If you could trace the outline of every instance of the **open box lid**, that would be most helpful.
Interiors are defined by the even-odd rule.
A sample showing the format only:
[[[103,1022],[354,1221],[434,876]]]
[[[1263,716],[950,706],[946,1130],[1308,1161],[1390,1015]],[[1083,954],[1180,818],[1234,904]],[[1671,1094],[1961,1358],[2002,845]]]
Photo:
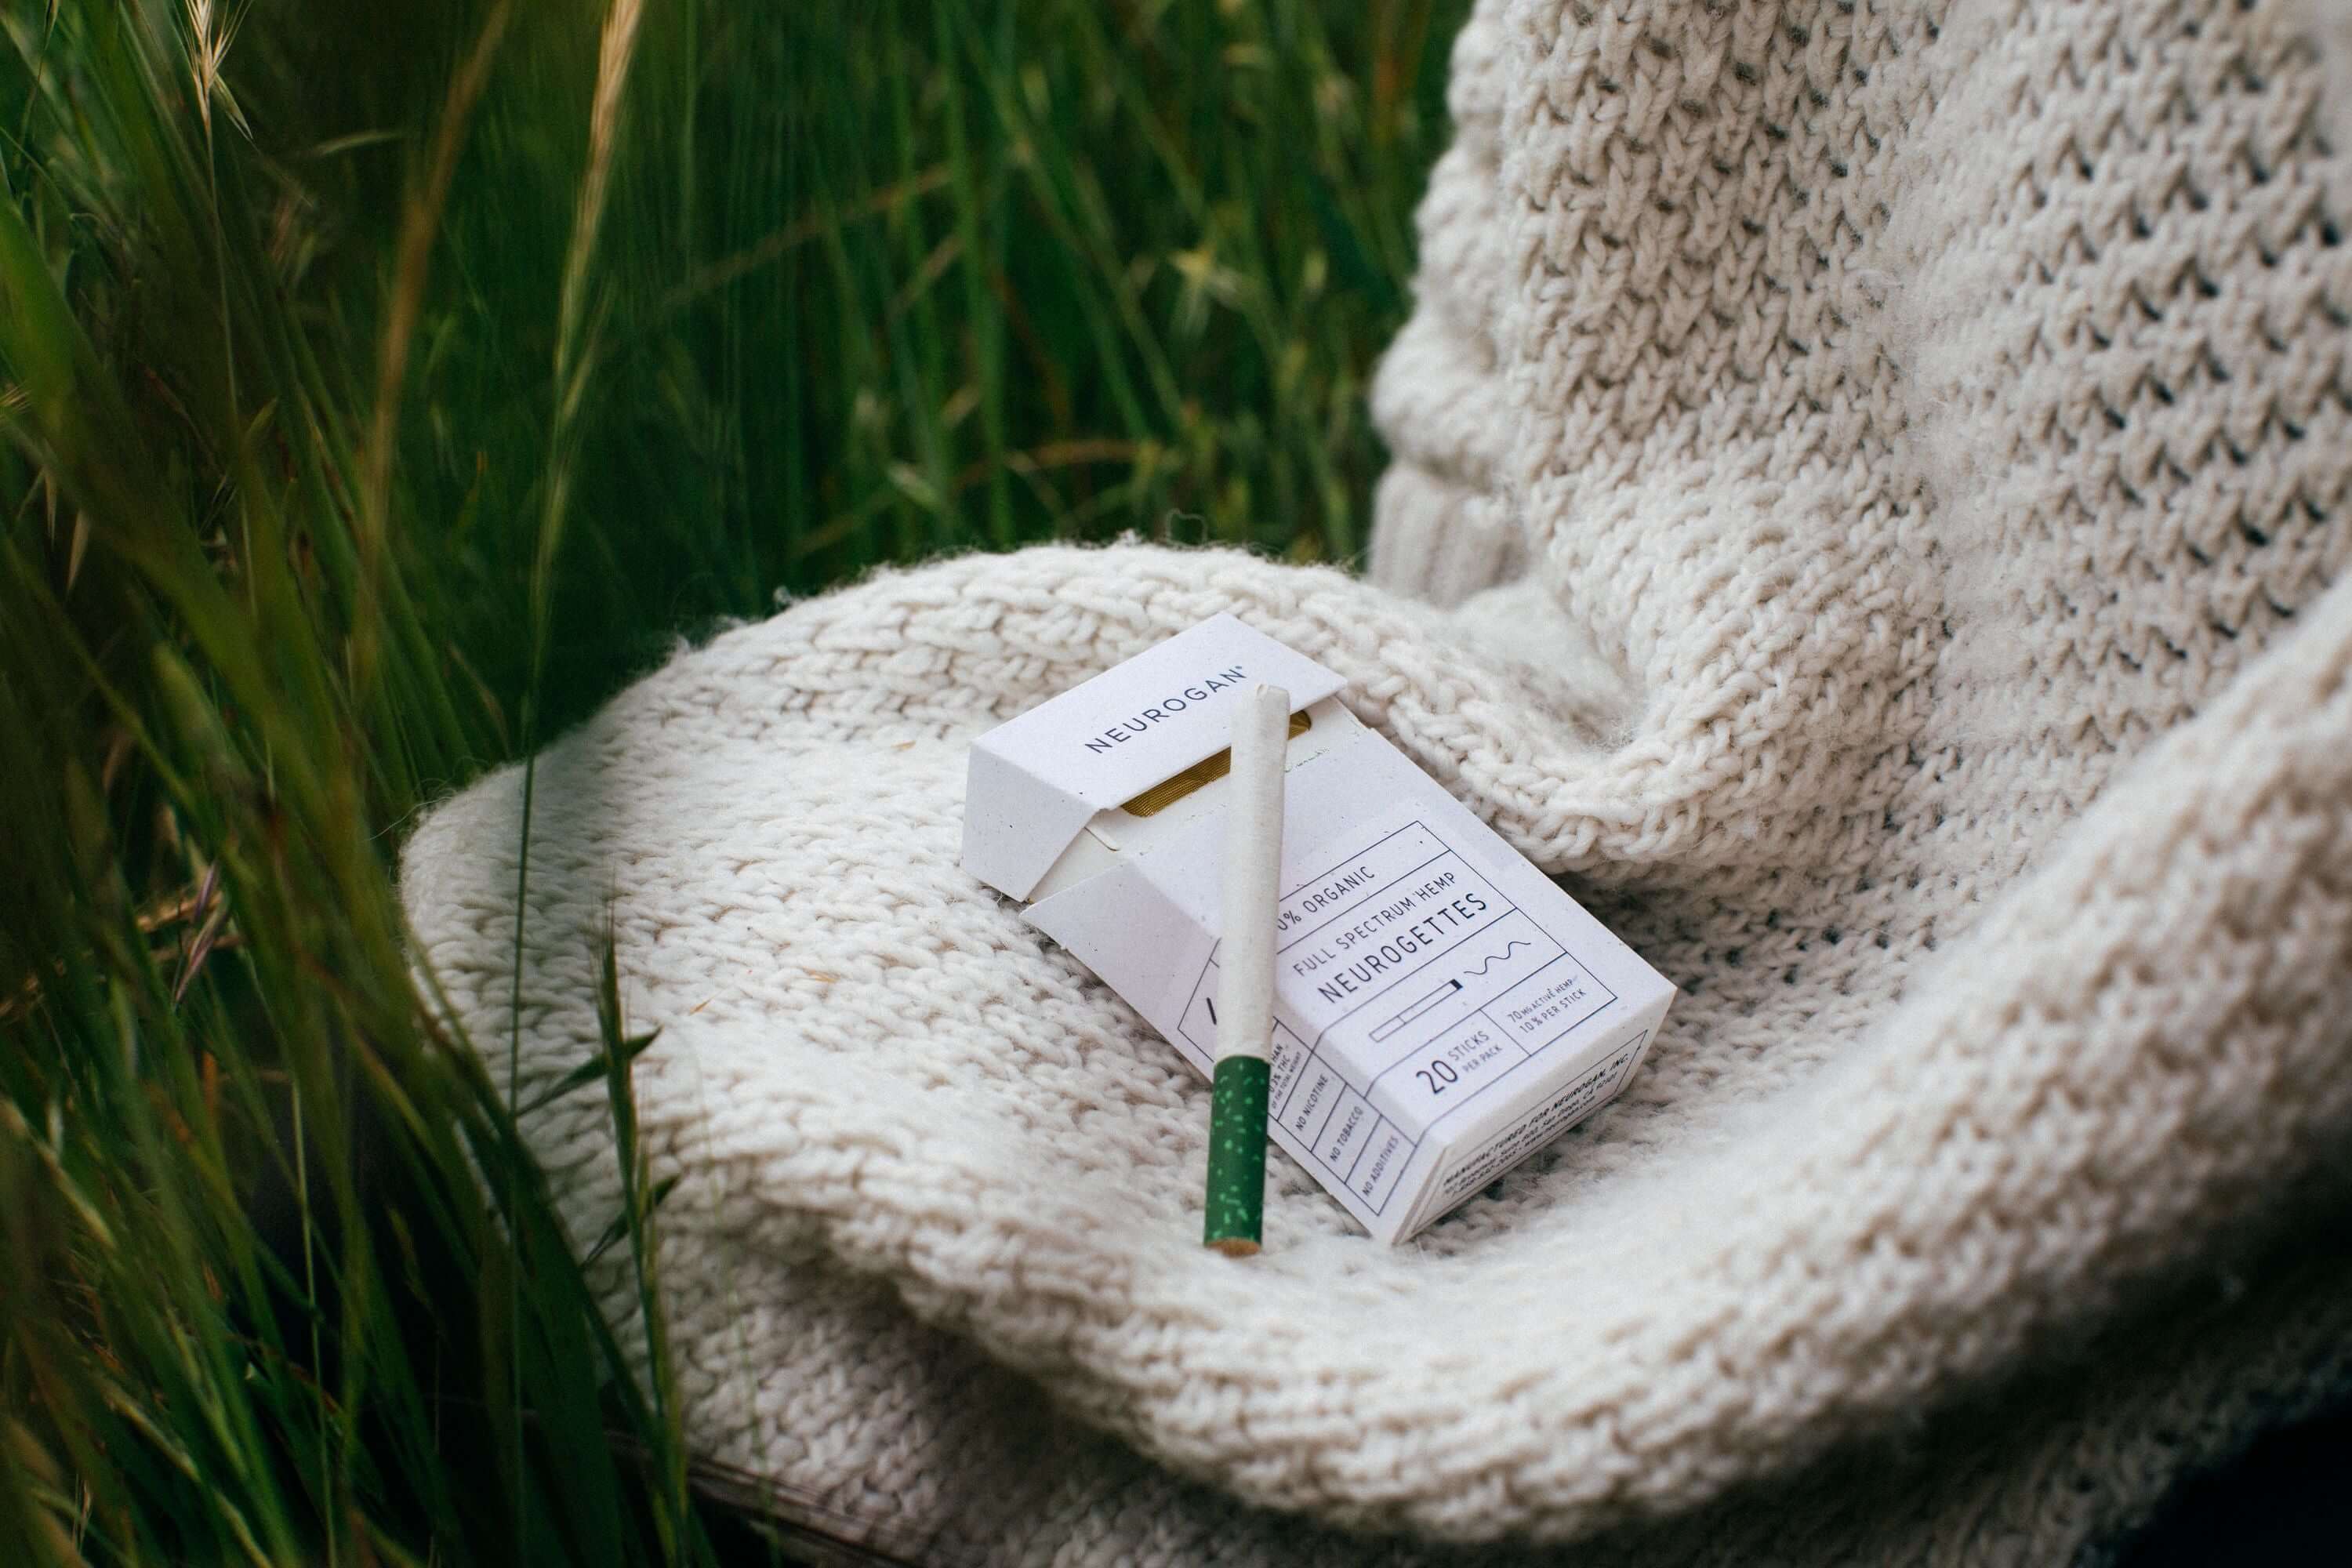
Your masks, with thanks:
[[[1227,614],[1220,614],[992,730],[973,743],[968,769],[962,862],[966,869],[1013,898],[1026,900],[1096,813],[1130,800],[1145,790],[1228,747],[1232,701],[1252,683],[1264,681],[1287,689],[1294,713],[1344,689],[1344,679]]]

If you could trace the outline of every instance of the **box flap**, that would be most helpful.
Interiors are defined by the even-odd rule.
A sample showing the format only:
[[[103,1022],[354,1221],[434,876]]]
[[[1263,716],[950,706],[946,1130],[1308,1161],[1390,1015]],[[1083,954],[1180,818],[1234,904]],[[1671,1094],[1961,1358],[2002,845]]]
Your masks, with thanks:
[[[974,742],[968,771],[962,859],[967,869],[1010,896],[1025,900],[1095,813],[1120,804],[1174,773],[1226,748],[1229,738],[1231,700],[1250,684],[1263,680],[1286,689],[1295,712],[1343,689],[1341,677],[1227,615],[1221,613],[989,731]]]
[[[1153,997],[1169,989],[1171,976],[1188,981],[1214,945],[1215,934],[1140,868],[1127,863],[1037,902],[1026,911],[1031,923],[1085,963],[1098,977],[1123,995]]]

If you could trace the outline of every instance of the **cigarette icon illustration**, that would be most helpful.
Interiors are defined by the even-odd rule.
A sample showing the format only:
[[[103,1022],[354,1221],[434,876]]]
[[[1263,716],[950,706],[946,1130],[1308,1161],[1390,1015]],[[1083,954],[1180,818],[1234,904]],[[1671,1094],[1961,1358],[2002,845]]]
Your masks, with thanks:
[[[1449,979],[1446,983],[1410,1005],[1402,1011],[1371,1031],[1370,1037],[1372,1042],[1379,1043],[1409,1023],[1429,1011],[1463,988],[1460,979]]]

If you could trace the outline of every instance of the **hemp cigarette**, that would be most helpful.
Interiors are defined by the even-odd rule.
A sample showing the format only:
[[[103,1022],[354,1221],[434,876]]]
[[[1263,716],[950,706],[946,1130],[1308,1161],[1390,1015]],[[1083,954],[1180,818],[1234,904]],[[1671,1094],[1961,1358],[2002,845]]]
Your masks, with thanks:
[[[1229,1256],[1250,1256],[1261,1249],[1275,976],[1274,936],[1277,911],[1284,805],[1284,767],[1288,738],[1291,698],[1282,688],[1259,683],[1236,703],[1231,729],[1231,802],[1225,815],[1215,1047],[1203,1243]]]

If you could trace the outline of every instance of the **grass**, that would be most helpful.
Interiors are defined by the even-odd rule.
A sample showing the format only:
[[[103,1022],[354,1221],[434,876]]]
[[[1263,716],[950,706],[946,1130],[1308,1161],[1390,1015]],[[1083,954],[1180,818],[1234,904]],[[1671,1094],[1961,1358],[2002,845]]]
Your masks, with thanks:
[[[774,5],[643,0],[578,5],[454,0],[347,8],[275,0],[0,0],[0,1533],[34,1563],[709,1561],[765,1550],[699,1490],[662,1366],[658,1191],[638,1181],[605,1237],[566,1238],[513,1127],[501,1042],[458,1039],[408,959],[392,871],[403,826],[433,799],[576,721],[677,642],[887,563],[1052,538],[1222,541],[1300,560],[1360,553],[1380,450],[1365,419],[1365,376],[1403,313],[1413,201],[1442,136],[1443,63],[1461,1]],[[605,969],[606,1054],[571,1089],[605,1096],[621,1148],[632,1144],[622,952]],[[591,1306],[576,1247],[625,1247],[646,1321],[608,1325]],[[630,1376],[624,1341],[655,1347],[651,1375]]]

